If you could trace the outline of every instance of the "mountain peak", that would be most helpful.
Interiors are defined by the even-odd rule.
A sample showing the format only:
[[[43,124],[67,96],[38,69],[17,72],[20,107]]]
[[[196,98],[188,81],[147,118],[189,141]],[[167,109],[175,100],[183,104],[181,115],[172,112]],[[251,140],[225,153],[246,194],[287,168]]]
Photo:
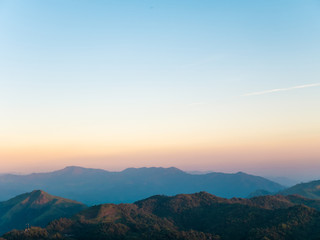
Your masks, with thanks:
[[[34,190],[34,191],[27,193],[19,195],[11,199],[4,202],[0,202],[0,235],[7,231],[11,230],[13,228],[19,229],[23,229],[27,223],[34,226],[45,226],[49,222],[55,219],[63,217],[70,217],[76,213],[87,207],[84,204],[64,198],[53,196],[41,190]]]
[[[63,169],[59,171],[61,171],[75,174],[80,174],[87,170],[88,169],[78,166],[68,166]]]
[[[49,205],[51,206],[63,203],[64,204],[79,204],[83,205],[83,204],[72,200],[48,194],[48,193],[42,190],[34,190],[31,192],[19,195],[7,201],[5,201],[11,205],[14,204],[21,204],[26,207],[28,206],[31,207],[37,207],[45,205]]]
[[[34,190],[29,194],[34,195],[43,195],[47,194],[45,191],[41,190]]]
[[[77,166],[68,166],[60,170],[54,172],[54,173],[59,174],[64,174],[76,176],[76,175],[80,175],[88,173],[104,173],[108,172],[108,171],[100,169],[88,168]]]
[[[35,190],[28,194],[30,195],[21,203],[25,204],[38,205],[42,205],[46,204],[54,199],[54,197],[45,192],[41,190]]]

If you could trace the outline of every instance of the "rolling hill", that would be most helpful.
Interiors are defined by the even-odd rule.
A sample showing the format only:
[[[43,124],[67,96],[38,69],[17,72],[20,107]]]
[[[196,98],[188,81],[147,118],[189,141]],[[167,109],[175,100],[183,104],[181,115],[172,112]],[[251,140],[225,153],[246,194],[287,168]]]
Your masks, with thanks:
[[[11,231],[2,237],[7,240],[24,240],[28,239],[37,240],[57,240],[61,239],[68,240],[107,239],[111,240],[124,239],[152,239],[156,240],[160,239],[209,240],[218,240],[222,239],[231,240],[253,239],[276,240],[291,240],[320,239],[320,211],[292,201],[301,201],[306,203],[310,200],[295,196],[265,196],[248,199],[237,198],[227,199],[218,197],[205,192],[200,192],[195,194],[182,194],[171,197],[158,195],[130,204],[102,204],[85,209],[70,219],[61,219],[53,221],[45,228],[32,228],[28,231]]]
[[[0,191],[2,192],[0,200],[4,200],[24,192],[31,191],[34,189],[41,189],[52,194],[79,201],[89,205],[105,203],[130,203],[156,194],[173,195],[181,193],[192,193],[201,191],[205,191],[223,197],[245,197],[255,190],[261,189],[272,192],[276,192],[283,189],[281,185],[261,177],[255,176],[240,172],[232,174],[220,173],[211,173],[199,175],[195,175],[184,172],[176,168],[130,168],[120,172],[113,172],[97,169],[92,169],[77,167],[68,167],[62,170],[46,173],[37,173],[26,175],[4,175],[0,176]]]
[[[10,230],[15,229],[24,229],[27,223],[34,226],[45,226],[51,221],[58,218],[65,217],[69,217],[82,210],[87,207],[84,204],[74,201],[50,195],[47,193],[40,190],[36,190],[29,193],[22,194],[16,197],[4,202],[0,202],[0,233],[4,233]]]
[[[315,180],[317,181],[306,182],[308,183],[302,183],[298,184],[279,192],[279,194],[286,195],[290,195],[295,194],[303,196],[307,198],[314,199],[320,199],[320,180]]]

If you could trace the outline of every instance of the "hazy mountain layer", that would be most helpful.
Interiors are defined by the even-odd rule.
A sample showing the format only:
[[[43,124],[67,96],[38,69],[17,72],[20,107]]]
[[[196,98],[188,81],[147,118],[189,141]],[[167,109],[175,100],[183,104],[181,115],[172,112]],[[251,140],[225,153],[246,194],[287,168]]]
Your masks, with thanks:
[[[0,176],[0,191],[2,192],[1,199],[5,200],[18,194],[35,189],[42,189],[47,192],[60,196],[89,204],[112,203],[129,203],[158,194],[173,195],[181,193],[192,193],[201,191],[205,191],[223,197],[245,197],[255,190],[262,189],[271,192],[276,192],[283,189],[281,185],[261,177],[246,174],[241,172],[233,174],[219,173],[211,173],[199,175],[192,175],[175,168],[133,168],[127,169],[121,172],[112,172],[96,169],[89,169],[77,167],[68,167],[62,170],[48,173],[38,173],[27,175],[4,175]]]
[[[155,196],[139,201],[134,204],[104,204],[88,208],[76,215],[71,219],[62,219],[51,222],[45,229],[33,228],[28,231],[12,231],[4,235],[4,239],[13,240],[40,239],[44,240],[61,239],[69,240],[106,239],[112,240],[121,239],[169,239],[204,240],[215,239],[238,240],[242,239],[305,240],[320,239],[320,213],[315,209],[299,204],[301,203],[308,204],[312,202],[319,208],[319,201],[302,198],[298,196],[265,196],[248,199],[235,198],[229,199],[220,198],[205,192],[194,194],[183,194],[172,197],[160,196]]]
[[[320,199],[320,180],[316,180],[318,181],[313,181],[305,183],[301,183],[294,186],[286,189],[280,192],[280,194],[286,195],[297,194],[303,196],[307,198],[314,199]]]

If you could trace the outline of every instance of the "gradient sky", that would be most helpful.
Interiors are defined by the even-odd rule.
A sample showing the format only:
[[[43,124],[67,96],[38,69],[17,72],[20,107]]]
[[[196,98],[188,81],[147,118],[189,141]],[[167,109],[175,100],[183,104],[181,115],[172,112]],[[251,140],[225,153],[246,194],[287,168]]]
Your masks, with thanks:
[[[129,167],[154,166],[175,166],[185,170],[208,170],[230,172],[242,171],[262,175],[281,175],[298,178],[320,178],[320,2],[316,0],[215,1],[211,0],[123,0],[107,1],[61,0],[0,0],[0,148],[1,172],[22,172],[47,171],[73,165],[119,170]]]

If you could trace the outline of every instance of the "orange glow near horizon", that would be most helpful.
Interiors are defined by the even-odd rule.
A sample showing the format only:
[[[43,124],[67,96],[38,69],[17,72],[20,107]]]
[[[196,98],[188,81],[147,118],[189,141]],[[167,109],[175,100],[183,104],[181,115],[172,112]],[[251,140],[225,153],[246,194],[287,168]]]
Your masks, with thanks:
[[[74,165],[88,167],[101,168],[109,170],[120,170],[130,167],[149,167],[156,166],[169,167],[173,166],[187,170],[205,170],[234,172],[239,171],[245,171],[258,172],[263,168],[269,169],[272,165],[277,168],[284,168],[289,165],[295,165],[299,166],[301,162],[311,165],[317,164],[320,156],[320,151],[318,147],[320,143],[317,132],[300,134],[298,139],[295,134],[283,133],[277,135],[267,134],[264,136],[254,134],[242,136],[217,136],[210,138],[197,138],[195,134],[193,139],[184,139],[184,141],[178,141],[179,138],[172,138],[164,144],[159,142],[160,139],[155,138],[148,142],[140,140],[134,144],[128,141],[115,142],[111,144],[88,143],[79,141],[78,143],[70,144],[63,142],[59,144],[50,142],[39,144],[33,144],[17,146],[8,144],[0,149],[0,159],[7,159],[2,165],[2,172],[29,172],[55,170],[67,166]]]

